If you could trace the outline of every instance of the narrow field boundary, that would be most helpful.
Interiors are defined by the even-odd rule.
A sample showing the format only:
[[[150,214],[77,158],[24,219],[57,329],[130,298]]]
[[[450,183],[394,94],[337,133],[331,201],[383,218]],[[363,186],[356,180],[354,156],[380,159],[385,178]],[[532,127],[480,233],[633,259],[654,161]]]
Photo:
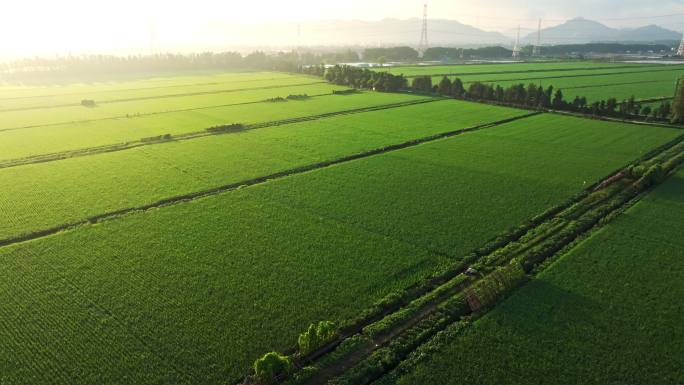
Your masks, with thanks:
[[[671,97],[652,97],[654,98],[640,99],[636,99],[635,102],[638,103],[651,103],[667,101],[671,101],[675,98]],[[623,102],[619,102],[620,104]]]
[[[570,64],[575,63],[571,61],[520,61],[516,62],[507,62],[503,63],[499,62],[469,63],[455,63],[415,64],[411,64],[382,67],[383,68],[419,68],[442,67],[457,67],[492,66],[503,65],[514,66],[522,64]],[[551,71],[571,71],[599,69],[629,68],[652,67],[663,66],[660,64],[652,64],[619,62],[615,62],[616,64],[612,65],[608,63],[601,63],[605,66],[588,67],[584,67],[568,68],[570,67],[552,69],[547,68],[520,70],[512,70],[507,72],[518,73],[528,72]],[[477,74],[482,74],[499,73],[497,72],[477,72]]]
[[[589,67],[567,68],[560,68],[552,69],[550,68],[534,69],[519,71],[514,70],[506,71],[489,71],[483,72],[455,73],[432,75],[428,74],[420,75],[405,75],[406,78],[412,78],[424,76],[464,76],[485,75],[508,74],[526,74],[550,72],[560,72],[583,71],[595,71],[610,70],[624,68],[663,68],[659,65],[633,65],[608,66],[602,67]],[[414,66],[410,68],[440,67],[443,67],[443,64],[440,64],[432,66]],[[501,65],[501,63],[486,63],[490,65]],[[546,64],[544,63],[526,63],[529,64]],[[470,64],[462,64],[461,65],[466,66]],[[456,66],[460,64],[454,64]]]
[[[641,84],[660,83],[673,83],[669,80],[645,80],[643,81],[627,82],[615,83],[597,84],[577,86],[565,87],[559,87],[559,89],[566,90],[595,88],[611,86],[635,85]]]
[[[232,93],[239,92],[250,91],[285,88],[319,84],[327,84],[327,82],[321,80],[307,83],[301,83],[286,85],[276,85],[268,86],[233,89],[227,89],[208,91],[204,91],[181,93],[158,95],[143,96],[139,97],[104,100],[94,100],[98,104],[108,104],[124,102],[163,99],[206,95]],[[49,109],[81,106],[81,103],[69,103],[67,104],[62,104],[43,106],[36,106],[7,109],[0,110],[0,113],[32,110]]]
[[[210,131],[206,130],[190,132],[166,137],[162,135],[154,140],[142,139],[121,143],[79,149],[14,159],[4,161],[0,161],[0,169],[15,167],[31,164],[43,163],[78,157],[90,156],[98,154],[122,151],[139,147],[190,140],[209,136],[235,134],[256,129],[272,127],[288,124],[298,123],[328,118],[336,116],[349,115],[403,107],[434,102],[445,99],[436,98],[422,99],[376,106],[364,107],[356,109],[337,111],[321,114],[253,124],[244,126],[236,131]]]
[[[16,244],[41,238],[84,225],[98,223],[118,218],[128,214],[179,204],[228,192],[244,187],[257,185],[291,176],[350,162],[370,157],[413,147],[430,142],[484,129],[494,127],[541,114],[538,112],[534,112],[515,117],[462,129],[450,131],[397,144],[371,150],[335,159],[302,166],[247,180],[228,184],[209,189],[167,198],[148,204],[113,211],[89,217],[85,219],[76,221],[14,237],[0,240],[0,247]]]
[[[638,71],[617,73],[604,73],[592,74],[570,75],[550,76],[540,77],[515,78],[486,80],[469,80],[465,77],[462,79],[464,84],[469,84],[477,82],[482,83],[490,83],[507,82],[522,81],[545,80],[561,79],[584,78],[608,76],[630,75],[643,73],[666,72],[670,72],[672,71],[660,70],[655,71],[651,70],[646,70],[642,71]],[[427,75],[425,76],[438,77],[446,76],[449,77],[459,77],[456,75],[447,74],[443,75]],[[684,71],[683,67],[682,71]]]

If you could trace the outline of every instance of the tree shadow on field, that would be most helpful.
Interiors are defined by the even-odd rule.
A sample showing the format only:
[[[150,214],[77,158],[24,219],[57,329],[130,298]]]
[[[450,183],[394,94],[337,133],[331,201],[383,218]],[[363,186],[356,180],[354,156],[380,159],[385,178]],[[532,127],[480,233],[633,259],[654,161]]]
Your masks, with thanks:
[[[517,291],[507,300],[487,315],[488,319],[503,327],[510,328],[513,333],[525,337],[539,337],[549,327],[556,329],[569,327],[577,323],[590,323],[595,314],[601,311],[601,305],[592,299],[576,294],[547,281],[539,279],[534,279]]]
[[[676,173],[670,176],[669,176],[665,183],[657,187],[652,194],[659,201],[671,202],[675,204],[684,206],[684,176],[680,173]]]
[[[676,328],[659,328],[640,312],[639,290],[626,296],[622,286],[629,283],[618,280],[611,283],[617,289],[605,294],[596,286],[597,293],[590,298],[565,289],[543,279],[535,279],[516,292],[512,297],[498,306],[482,320],[479,336],[486,339],[488,344],[504,354],[492,354],[492,358],[498,356],[500,365],[519,383],[536,383],[541,379],[555,378],[557,384],[583,383],[590,384],[667,384],[674,377],[684,374],[677,357],[678,346],[673,337],[678,333]],[[596,276],[596,280],[610,280],[611,276]],[[670,314],[673,323],[681,315]],[[630,292],[634,289],[624,289]]]

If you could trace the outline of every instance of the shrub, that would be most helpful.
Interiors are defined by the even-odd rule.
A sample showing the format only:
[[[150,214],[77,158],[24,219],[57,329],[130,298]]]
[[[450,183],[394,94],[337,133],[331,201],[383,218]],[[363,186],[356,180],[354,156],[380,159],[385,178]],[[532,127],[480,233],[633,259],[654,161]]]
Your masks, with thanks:
[[[321,347],[332,340],[336,335],[335,323],[328,321],[322,321],[317,324],[311,324],[308,329],[308,330],[301,334],[298,339],[298,343],[301,354],[305,355],[310,353]]]
[[[147,143],[151,142],[155,142],[166,141],[173,139],[171,134],[163,134],[165,135],[160,135],[156,136],[141,138],[141,142]]]
[[[91,108],[96,106],[96,104],[94,100],[90,99],[83,99],[81,102],[81,104],[82,106]]]
[[[287,96],[287,99],[292,100],[301,100],[309,98],[308,94],[292,94]]]
[[[483,279],[477,282],[467,290],[465,296],[470,308],[475,312],[482,308],[485,308],[493,304],[505,296],[525,279],[525,273],[521,266],[516,261],[504,267],[499,267],[492,273]]]
[[[292,364],[289,358],[276,352],[271,352],[266,354],[261,358],[255,361],[254,366],[255,375],[258,380],[263,383],[269,383],[276,379],[276,376],[284,373],[288,373],[292,368]]]
[[[271,98],[264,100],[267,102],[275,102],[273,103],[281,102],[285,102],[288,100],[282,97],[273,97],[275,98]]]
[[[663,168],[659,163],[649,168],[645,176],[648,180],[651,185],[655,185],[659,184],[663,182],[666,176]]]
[[[215,126],[206,129],[206,131],[214,133],[221,132],[235,132],[240,131],[245,129],[245,125],[238,123],[234,123],[234,124]]]
[[[646,170],[644,166],[630,166],[628,170],[628,173],[630,177],[634,179],[638,179],[642,177],[645,174]]]
[[[346,90],[333,90],[333,95],[343,95],[354,94],[360,92],[359,90],[355,89],[350,89]]]

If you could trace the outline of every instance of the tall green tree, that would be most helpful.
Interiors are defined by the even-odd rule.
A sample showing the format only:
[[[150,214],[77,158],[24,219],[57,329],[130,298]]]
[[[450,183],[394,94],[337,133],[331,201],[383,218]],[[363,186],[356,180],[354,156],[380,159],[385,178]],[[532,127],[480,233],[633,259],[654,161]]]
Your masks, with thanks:
[[[413,79],[412,84],[412,89],[416,92],[426,93],[430,93],[433,91],[432,86],[432,78],[429,76],[420,76]]]
[[[462,81],[458,78],[455,78],[452,84],[452,96],[456,97],[457,98],[463,98],[465,95],[466,91]]]
[[[532,106],[537,106],[539,101],[537,93],[538,89],[538,88],[534,83],[530,83],[527,88],[527,105]]]
[[[444,95],[451,95],[452,87],[452,83],[450,79],[448,77],[444,76],[441,80],[439,84],[438,91],[439,94]]]
[[[563,93],[560,89],[556,91],[556,92],[552,102],[552,107],[555,109],[562,109],[564,104],[564,97]]]
[[[677,83],[677,87],[673,104],[672,108],[672,112],[671,121],[676,124],[680,123],[684,123],[684,82],[681,78]]]

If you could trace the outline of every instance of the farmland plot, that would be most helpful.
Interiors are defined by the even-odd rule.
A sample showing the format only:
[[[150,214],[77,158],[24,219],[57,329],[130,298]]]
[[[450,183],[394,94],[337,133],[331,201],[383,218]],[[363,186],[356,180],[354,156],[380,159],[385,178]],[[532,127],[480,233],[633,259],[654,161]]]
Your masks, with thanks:
[[[684,74],[682,65],[639,64],[588,62],[550,62],[548,63],[523,63],[409,67],[391,67],[387,69],[375,69],[379,71],[387,70],[393,73],[403,73],[408,76],[432,75],[434,85],[441,80],[442,75],[451,74],[450,78],[459,77],[465,84],[477,81],[508,87],[513,85],[533,83],[544,87],[553,86],[557,89],[563,89],[566,98],[571,100],[576,96],[586,96],[590,102],[602,100],[614,97],[620,100],[633,96],[637,99],[672,97],[677,79]]]
[[[441,75],[448,74],[468,76],[482,74],[495,74],[504,72],[513,73],[529,73],[553,71],[599,70],[612,68],[619,69],[632,69],[648,67],[648,65],[579,61],[575,62],[546,62],[512,63],[472,64],[450,65],[426,66],[403,66],[379,68],[375,68],[376,71],[387,71],[394,74],[403,74],[407,76]]]
[[[103,213],[146,204],[177,195],[181,195],[254,178],[415,139],[528,114],[524,111],[450,100],[443,100],[430,103],[352,115],[340,116],[314,121],[253,130],[235,134],[219,135],[178,142],[172,142],[136,148],[124,151],[10,168],[0,169],[0,179],[4,187],[0,191],[0,204],[6,219],[0,222],[0,239],[55,226]]]
[[[629,74],[614,74],[595,77],[561,78],[549,78],[527,81],[523,84],[533,83],[545,87],[552,86],[556,89],[561,89],[567,99],[572,100],[576,96],[585,96],[590,101],[604,100],[613,97],[619,100],[626,99],[633,96],[637,99],[645,99],[665,97],[673,97],[677,80],[684,75],[684,69],[680,66],[673,66],[673,68],[665,67],[666,71],[661,68],[650,72]],[[509,82],[495,82],[503,87],[509,87],[522,81],[511,81]]]
[[[64,384],[117,383],[124,376],[140,383],[232,383],[245,373],[254,358],[269,350],[283,350],[295,343],[297,333],[311,322],[324,319],[339,320],[351,316],[389,292],[410,285],[472,248],[470,237],[481,242],[563,200],[630,159],[676,135],[676,131],[596,122],[588,127],[571,118],[541,116],[506,125],[288,177],[210,197],[128,215],[94,225],[83,226],[48,237],[0,249],[0,267],[23,279],[0,280],[0,319],[9,323],[0,330],[0,369],[9,383],[34,383],[21,374],[28,373]],[[436,231],[421,212],[434,214],[434,222],[445,227]],[[43,325],[80,325],[79,338],[73,338],[73,328]],[[392,124],[379,114],[372,122]],[[491,120],[494,109],[485,114]],[[45,352],[39,358],[32,351]]]
[[[78,105],[71,105],[20,110],[0,111],[0,131],[13,130],[30,127],[50,126],[113,119],[135,118],[141,116],[196,109],[218,107],[260,101],[277,97],[286,97],[291,94],[308,94],[312,96],[324,94],[329,94],[334,90],[344,89],[344,88],[320,82],[308,83],[258,89],[237,90],[223,93],[192,94],[182,93],[170,96],[161,96],[148,98],[141,100],[124,100],[117,102],[100,104],[95,100],[96,106],[91,108]]]
[[[203,131],[208,128],[219,125],[260,123],[373,107],[429,99],[424,97],[408,95],[371,93],[339,96],[328,95],[284,102],[271,102],[231,105],[223,107],[205,108],[194,108],[184,111],[161,113],[138,117],[101,120],[29,128],[7,131],[0,131],[0,160],[8,160],[32,156],[142,140],[143,138],[169,134],[176,135]],[[306,87],[298,91],[307,91]]]
[[[681,236],[681,219],[684,212],[684,172],[680,171],[615,220],[563,256],[510,298],[467,329],[397,383],[403,385],[422,383],[439,384],[483,383],[501,384],[544,383],[551,377],[556,384],[596,384],[619,383],[648,384],[677,384],[684,376],[681,363],[684,356],[680,343],[684,335],[682,299],[684,288],[681,277],[684,272],[684,243]]]
[[[316,81],[315,78],[280,73],[266,72],[250,72],[246,73],[223,73],[189,74],[122,81],[114,81],[60,85],[50,84],[39,86],[0,85],[0,110],[28,108],[36,108],[67,104],[80,104],[81,100],[88,98],[96,100],[107,101],[130,98],[150,97],[168,94],[222,90],[231,90],[260,87],[276,84],[280,85],[296,83]]]
[[[0,379],[9,384],[117,384],[130,381],[137,384],[184,384],[233,383],[246,373],[255,357],[270,349],[285,349],[293,343],[298,332],[314,320],[347,318],[392,290],[407,286],[441,263],[441,258],[404,243],[251,196],[247,189],[222,196],[124,218],[23,245],[0,249],[0,326]]]
[[[284,180],[272,189],[262,190],[270,197],[290,206],[304,209],[429,249],[434,252],[456,258],[461,258],[503,230],[513,227],[559,203],[661,144],[681,134],[676,130],[618,124],[549,115],[540,115],[470,134],[323,170],[313,175],[300,175]]]

